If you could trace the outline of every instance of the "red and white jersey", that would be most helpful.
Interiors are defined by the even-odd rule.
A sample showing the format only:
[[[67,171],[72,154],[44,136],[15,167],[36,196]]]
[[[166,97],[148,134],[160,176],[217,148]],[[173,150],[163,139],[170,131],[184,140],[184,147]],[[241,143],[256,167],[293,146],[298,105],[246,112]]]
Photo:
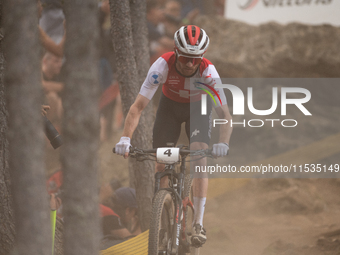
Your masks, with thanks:
[[[164,54],[153,63],[141,88],[140,94],[151,100],[159,85],[163,84],[162,89],[164,95],[174,101],[182,103],[188,103],[201,100],[201,94],[205,92],[195,86],[195,81],[201,82],[207,77],[212,77],[215,81],[220,80],[219,74],[213,64],[207,59],[203,58],[198,70],[192,77],[185,77],[178,73],[175,66],[176,56],[174,52],[169,52]],[[217,88],[216,90],[220,97],[223,105],[227,103],[223,88]],[[217,106],[221,106],[216,94],[212,93],[217,103]]]

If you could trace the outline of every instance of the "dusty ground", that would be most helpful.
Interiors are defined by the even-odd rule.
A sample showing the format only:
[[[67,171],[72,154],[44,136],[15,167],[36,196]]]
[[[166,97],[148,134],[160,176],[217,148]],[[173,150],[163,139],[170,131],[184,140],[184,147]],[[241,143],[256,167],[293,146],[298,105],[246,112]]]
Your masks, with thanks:
[[[230,178],[226,184],[237,188],[226,189],[226,193],[208,199],[204,223],[208,233],[208,241],[200,254],[243,255],[329,255],[340,254],[340,179],[251,179],[243,180]],[[103,169],[100,175],[102,181],[115,177],[120,179],[127,185],[126,161],[121,158],[111,154],[112,143],[118,138],[114,137],[111,141],[102,144],[100,155]],[[334,162],[340,155],[335,155],[325,161]],[[216,187],[210,186],[211,191]],[[114,134],[119,136],[119,131]]]
[[[340,200],[339,196],[340,186],[340,181],[335,179],[254,179],[242,187],[208,201],[204,224],[208,231],[208,241],[202,250],[202,254],[249,255],[331,255],[340,254]]]

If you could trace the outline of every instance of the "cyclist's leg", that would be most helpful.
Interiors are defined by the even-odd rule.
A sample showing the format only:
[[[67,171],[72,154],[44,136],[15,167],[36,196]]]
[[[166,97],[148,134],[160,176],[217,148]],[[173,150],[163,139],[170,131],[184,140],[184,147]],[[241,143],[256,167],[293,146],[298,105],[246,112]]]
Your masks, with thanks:
[[[203,158],[191,162],[190,167],[194,177],[193,184],[193,192],[195,213],[193,223],[192,244],[199,246],[205,243],[206,239],[206,234],[203,228],[203,218],[208,187],[208,179],[207,173],[197,172],[195,171],[197,166],[198,168],[206,167],[207,162],[207,158]],[[210,141],[211,133],[211,127],[212,109],[211,104],[208,103],[207,111],[208,115],[201,115],[200,108],[200,102],[191,103],[190,115],[190,119],[186,122],[186,130],[188,137],[190,140],[190,149],[195,150],[207,149]]]
[[[205,173],[201,173],[194,178],[193,181],[193,192],[195,212],[194,219],[194,224],[197,223],[203,226],[203,218],[208,188],[208,177],[206,171]],[[201,158],[201,159],[193,161],[190,165],[192,173],[194,171],[195,171],[197,165],[199,167],[206,166],[207,162],[207,158]],[[190,149],[193,150],[197,150],[206,149],[208,148],[208,144],[200,142],[194,142],[190,144]]]
[[[181,122],[178,120],[177,113],[180,109],[180,105],[176,102],[172,101],[162,94],[157,112],[154,126],[153,131],[153,148],[166,147],[168,143],[172,143],[176,144],[180,134],[181,128]],[[168,185],[168,177],[163,177],[160,184],[161,188],[166,188]],[[164,165],[156,162],[155,169],[156,173],[164,170]]]
[[[205,229],[203,227],[203,220],[205,208],[207,194],[208,188],[208,179],[207,173],[199,173],[199,175],[194,175],[193,184],[193,195],[194,213],[193,222],[192,220],[193,227],[192,231],[191,242],[195,247],[199,247],[205,243],[207,238]],[[206,166],[207,162],[206,157],[198,160],[193,161],[190,165],[192,173],[194,171],[196,166],[201,167]],[[190,149],[195,150],[208,149],[208,144],[201,142],[192,142],[190,145]]]

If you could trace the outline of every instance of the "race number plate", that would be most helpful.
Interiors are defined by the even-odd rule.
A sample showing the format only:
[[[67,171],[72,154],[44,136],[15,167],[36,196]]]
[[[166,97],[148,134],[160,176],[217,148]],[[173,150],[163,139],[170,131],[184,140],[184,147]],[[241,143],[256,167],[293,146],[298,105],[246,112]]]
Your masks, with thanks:
[[[179,148],[169,147],[165,147],[163,148],[159,148],[158,147],[156,155],[158,164],[159,163],[169,164],[173,164],[179,161],[180,157],[179,156]]]

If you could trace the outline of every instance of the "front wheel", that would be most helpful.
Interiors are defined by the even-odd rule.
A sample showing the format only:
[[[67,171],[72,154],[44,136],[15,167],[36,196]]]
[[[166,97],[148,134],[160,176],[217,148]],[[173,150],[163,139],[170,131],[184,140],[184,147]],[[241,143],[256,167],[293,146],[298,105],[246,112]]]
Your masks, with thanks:
[[[165,190],[159,190],[154,199],[152,208],[150,225],[149,236],[149,255],[160,255],[158,254],[170,255],[172,247],[173,242],[172,237],[173,237],[175,210],[174,202],[172,198],[171,193]]]
[[[194,217],[194,212],[193,208],[188,205],[184,214],[185,224],[186,228],[185,235],[189,244],[191,244],[191,235]],[[189,200],[193,202],[193,188],[192,186],[193,180],[190,174],[185,175],[184,192],[184,198],[188,196]],[[200,248],[197,248],[190,245],[190,254],[193,255],[199,255],[200,251]]]

